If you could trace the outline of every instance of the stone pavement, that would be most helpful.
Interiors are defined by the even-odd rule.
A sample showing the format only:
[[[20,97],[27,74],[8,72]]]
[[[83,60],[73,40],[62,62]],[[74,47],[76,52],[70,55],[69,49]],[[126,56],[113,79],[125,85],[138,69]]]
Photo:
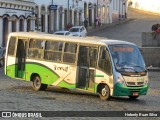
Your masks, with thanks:
[[[141,19],[145,17],[146,17],[147,14],[148,19],[152,19],[153,15],[156,19],[158,15],[159,17],[159,14],[151,12],[140,10],[134,8],[128,7],[128,11],[127,16],[129,17],[122,19],[121,19],[115,22],[107,24],[103,24],[97,28],[93,27],[90,27],[88,31],[88,35],[89,35],[93,32],[105,29],[106,28],[121,24],[131,21],[137,19]],[[151,18],[150,16],[151,14]]]
[[[94,32],[105,29],[105,28],[110,27],[121,24],[134,20],[134,18],[123,18],[125,19],[121,19],[115,22],[107,24],[103,24],[100,26],[96,28],[94,27],[90,27],[87,34],[89,35],[93,32]]]

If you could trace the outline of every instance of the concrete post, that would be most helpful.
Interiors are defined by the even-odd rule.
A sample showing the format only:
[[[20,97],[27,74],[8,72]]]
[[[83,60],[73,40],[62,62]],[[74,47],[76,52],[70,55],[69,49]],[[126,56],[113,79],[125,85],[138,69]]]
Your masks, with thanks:
[[[48,33],[48,9],[46,7],[45,18],[45,32]]]
[[[54,22],[53,15],[54,17],[54,12],[55,11],[51,10],[51,21],[50,19],[51,23],[50,21],[51,27],[51,34],[54,30]]]
[[[8,21],[8,34],[12,32],[12,20],[11,17]]]
[[[1,25],[0,29],[1,33],[0,31],[0,46],[2,46],[3,33],[3,20],[4,19],[0,18],[0,27]]]
[[[59,10],[55,11],[57,12],[56,17],[57,15],[56,24],[56,30],[59,30]]]
[[[94,9],[92,7],[92,27],[94,27],[94,22],[95,24],[94,20],[95,21],[94,17],[95,19],[94,13]]]
[[[24,22],[24,30],[26,33],[27,29],[27,19],[25,17]]]
[[[74,25],[75,24],[74,19],[74,10],[73,9],[71,10],[72,16],[71,20],[72,18],[72,25]]]
[[[109,23],[112,23],[112,16],[113,4],[112,6],[113,2],[113,0],[109,8]]]
[[[38,21],[38,31],[42,31],[42,30],[41,17],[41,8],[39,6],[39,11],[38,15],[39,13],[38,18],[39,16]]]
[[[63,8],[62,15],[62,30],[66,29],[65,28],[64,21],[64,10]]]
[[[30,27],[31,31],[34,31],[35,29],[35,17],[33,15],[31,18],[31,22],[30,20],[31,24],[31,29]]]
[[[16,31],[19,32],[19,23],[20,25],[19,20],[18,18],[17,20],[16,23],[17,21],[16,26]]]

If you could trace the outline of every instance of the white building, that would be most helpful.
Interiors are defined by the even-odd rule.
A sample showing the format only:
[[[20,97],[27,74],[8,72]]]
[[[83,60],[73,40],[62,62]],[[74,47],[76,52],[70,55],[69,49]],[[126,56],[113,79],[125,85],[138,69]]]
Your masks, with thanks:
[[[82,13],[83,7],[83,2],[79,0],[35,0],[36,5],[35,9],[35,13],[36,21],[35,20],[36,25],[36,29],[39,31],[45,32],[52,33],[58,30],[61,30],[66,29],[67,24],[70,22],[74,25],[81,25],[82,23],[83,11]]]
[[[48,33],[52,33],[58,30],[63,30],[67,29],[67,24],[70,23],[74,26],[77,25],[83,25],[83,22],[85,18],[87,18],[89,27],[94,27],[95,25],[95,21],[96,17],[99,17],[100,19],[101,24],[108,24],[117,21],[122,18],[125,18],[127,13],[126,6],[126,0],[0,0],[0,11],[1,9],[0,18],[0,30],[2,31],[0,34],[0,46],[5,47],[6,45],[7,37],[10,32],[21,31],[28,31],[35,30]]]
[[[46,0],[35,0],[36,6],[35,10],[36,22],[36,29],[39,31],[45,32],[52,33],[58,30],[64,30],[69,22],[73,24],[71,25],[83,25],[83,22],[85,18],[87,18],[89,23],[90,28],[91,27],[95,26],[95,20],[97,16],[100,18],[102,24],[106,24],[111,23],[118,20],[126,15],[126,8],[125,4],[126,0]]]
[[[21,31],[29,31],[34,29],[34,20],[32,15],[32,11],[35,5],[35,3],[33,1],[29,0],[22,1],[18,0],[0,0],[0,32],[0,46],[1,46],[5,47],[6,45],[8,35],[10,32]]]
[[[126,18],[127,14],[127,10],[126,1],[128,0],[46,0],[34,0],[36,4],[35,12],[36,22],[36,29],[39,31],[45,32],[52,33],[58,30],[64,30],[69,22],[73,24],[71,25],[83,25],[83,22],[86,17],[88,20],[89,26],[91,27],[95,26],[95,20],[97,16],[99,17],[102,24],[106,24],[114,22],[120,20],[118,19]]]
[[[120,20],[126,18],[127,18],[127,0],[112,0],[111,3],[111,7],[112,11],[111,9],[112,15],[111,14],[112,18],[111,20],[113,20],[110,22],[116,22],[114,21]]]

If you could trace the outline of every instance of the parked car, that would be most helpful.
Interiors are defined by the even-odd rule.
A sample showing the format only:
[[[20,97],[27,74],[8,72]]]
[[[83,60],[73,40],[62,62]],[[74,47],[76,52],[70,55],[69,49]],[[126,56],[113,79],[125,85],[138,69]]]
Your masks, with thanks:
[[[73,36],[72,35],[69,31],[57,31],[53,34],[60,35],[69,36]]]
[[[71,28],[70,27],[69,31],[73,36],[86,37],[87,33],[87,31],[85,27],[83,26],[75,26]]]
[[[5,54],[5,48],[1,48],[0,46],[0,67],[4,66],[4,62]]]

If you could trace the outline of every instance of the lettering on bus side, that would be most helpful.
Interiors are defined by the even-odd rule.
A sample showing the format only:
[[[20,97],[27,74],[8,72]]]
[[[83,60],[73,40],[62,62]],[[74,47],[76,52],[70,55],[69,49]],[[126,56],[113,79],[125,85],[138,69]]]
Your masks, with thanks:
[[[54,65],[54,70],[59,70],[63,71],[68,72],[69,68],[68,66],[66,67],[60,67],[56,65]]]

